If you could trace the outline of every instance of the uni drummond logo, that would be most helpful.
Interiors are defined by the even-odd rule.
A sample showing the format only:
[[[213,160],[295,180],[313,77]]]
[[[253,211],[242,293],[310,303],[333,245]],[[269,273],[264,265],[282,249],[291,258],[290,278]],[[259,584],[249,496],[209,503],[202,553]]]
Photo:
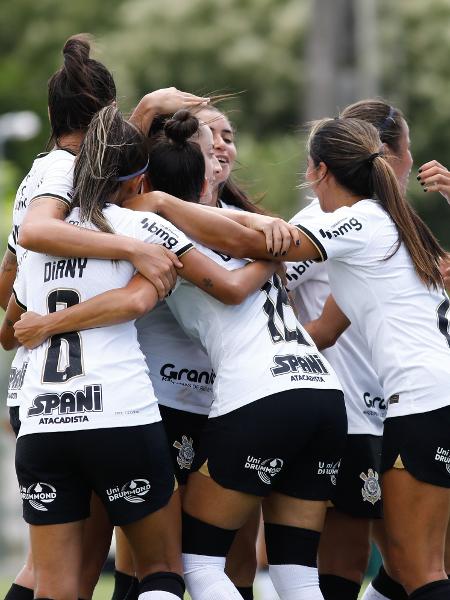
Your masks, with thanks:
[[[141,503],[145,501],[143,497],[148,493],[151,488],[151,485],[148,480],[141,478],[136,478],[125,484],[121,487],[114,487],[106,490],[109,501],[112,502],[123,498],[125,501],[132,503]]]
[[[27,489],[24,485],[20,487],[21,499],[29,501],[30,505],[37,510],[42,511],[48,511],[48,509],[45,505],[53,502],[56,498],[56,489],[50,484],[39,482],[30,485]]]
[[[271,479],[280,472],[282,468],[284,463],[282,459],[278,458],[272,458],[263,460],[249,455],[247,458],[244,468],[251,470],[256,470],[259,477],[264,483],[270,485],[271,483]]]

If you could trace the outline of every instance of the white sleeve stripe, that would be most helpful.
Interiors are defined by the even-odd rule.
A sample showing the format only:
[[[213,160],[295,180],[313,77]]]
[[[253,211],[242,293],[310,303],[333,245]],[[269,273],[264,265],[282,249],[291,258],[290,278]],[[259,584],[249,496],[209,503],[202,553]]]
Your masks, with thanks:
[[[194,247],[192,243],[190,243],[181,248],[174,253],[179,257],[180,257],[186,253]]]
[[[17,296],[16,290],[13,287],[13,294],[15,298],[16,304],[21,308],[26,311],[27,311],[27,307],[22,303],[20,301]]]
[[[71,207],[71,201],[67,198],[58,195],[53,193],[40,193],[39,195],[35,196],[30,200],[30,204],[35,200],[44,197],[49,197],[57,199],[63,201],[70,209]]]
[[[313,233],[302,225],[296,224],[294,225],[301,230],[311,242],[315,246],[319,253],[321,261],[325,261],[328,258],[326,250],[322,244]]]

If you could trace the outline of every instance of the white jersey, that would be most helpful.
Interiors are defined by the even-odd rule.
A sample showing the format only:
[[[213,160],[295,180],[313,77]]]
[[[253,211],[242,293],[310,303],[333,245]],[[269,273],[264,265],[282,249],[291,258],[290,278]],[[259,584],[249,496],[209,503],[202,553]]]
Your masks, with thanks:
[[[215,375],[208,357],[199,344],[188,337],[172,314],[165,301],[157,305],[154,309],[136,321],[139,342],[147,362],[149,372],[158,402],[162,405],[179,410],[200,414],[208,414],[213,400],[213,386]]]
[[[378,378],[370,362],[370,352],[367,344],[355,326],[350,325],[333,346],[322,351],[335,370],[343,388],[347,413],[349,434],[367,434],[381,436],[383,432],[383,421],[386,414],[387,407]],[[287,289],[291,292],[302,324],[315,319],[321,315],[324,304],[330,292],[327,264],[309,260],[296,263],[287,263]],[[316,223],[325,213],[321,212],[319,201],[315,199],[290,220],[294,223],[300,223],[307,227],[309,222]]]
[[[139,347],[133,321],[111,326],[55,335],[28,354],[28,365],[23,384],[20,411],[21,424],[20,435],[36,433],[139,425],[152,423],[160,420],[157,403],[148,374],[144,357]],[[14,289],[18,302],[29,310],[42,314],[74,305],[109,290],[126,286],[135,271],[133,265],[126,261],[115,261],[86,258],[58,258],[29,251],[24,257]],[[116,232],[148,242],[162,244],[180,256],[193,247],[187,237],[164,219],[152,213],[135,212],[110,205],[103,211]],[[72,223],[79,224],[79,211],[75,208],[67,219]]]
[[[18,243],[19,230],[30,202],[37,197],[48,196],[59,199],[70,206],[72,198],[73,182],[73,166],[75,155],[65,150],[54,150],[48,153],[40,154],[34,161],[32,167],[19,186],[14,203],[12,228],[8,238],[8,249],[16,255],[18,266],[20,263],[24,250]],[[27,366],[26,358],[27,354],[25,348],[19,347],[12,363],[9,380],[7,406],[20,406],[20,392]]]
[[[387,416],[392,417],[434,410],[450,404],[450,361],[449,298],[443,290],[428,289],[417,276],[410,256],[403,243],[394,255],[387,259],[394,249],[398,239],[398,233],[390,217],[375,200],[365,199],[350,207],[342,207],[333,213],[321,214],[316,223],[294,221],[316,246],[323,260],[329,259],[328,271],[332,293],[341,308],[368,343],[371,354],[371,360],[389,403]]]
[[[215,374],[208,356],[199,343],[187,336],[165,302],[161,302],[154,309],[136,321],[139,342],[147,362],[150,376],[159,404],[175,409],[198,414],[208,415],[213,401],[213,386]],[[220,201],[221,208],[237,208]]]
[[[288,301],[286,292],[276,275],[270,279],[261,289],[252,294],[238,306],[228,306],[218,301],[186,281],[182,281],[176,290],[166,301],[185,331],[206,350],[216,374],[214,385],[214,399],[209,416],[216,417],[227,413],[259,399],[281,391],[298,388],[341,389],[337,377],[329,364],[318,351],[311,339],[298,323]],[[247,261],[226,256],[196,244],[197,249],[228,270],[232,270],[244,266]]]

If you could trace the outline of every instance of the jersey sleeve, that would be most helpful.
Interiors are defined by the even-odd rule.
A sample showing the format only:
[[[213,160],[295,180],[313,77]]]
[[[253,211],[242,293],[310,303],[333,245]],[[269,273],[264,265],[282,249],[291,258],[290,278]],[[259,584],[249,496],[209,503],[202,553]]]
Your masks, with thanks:
[[[142,241],[162,245],[173,252],[180,257],[194,247],[192,242],[183,232],[178,229],[171,223],[162,217],[154,213],[150,213],[140,212],[136,225],[135,236]]]
[[[332,213],[323,213],[315,219],[309,219],[302,224],[301,217],[293,222],[309,239],[317,249],[320,256],[319,261],[324,261],[330,258],[344,258],[360,252],[367,244],[370,238],[370,228],[368,216],[353,207],[342,207]]]
[[[304,283],[315,278],[315,272],[320,268],[314,260],[306,260],[305,261],[293,262],[285,262],[286,270],[286,278],[287,282],[286,287],[287,291],[292,291]]]
[[[73,169],[75,157],[69,152],[62,150],[54,150],[51,154],[54,158],[49,166],[43,174],[36,188],[35,192],[31,201],[44,196],[51,197],[61,200],[70,207],[72,202],[73,192]]]
[[[7,248],[14,254],[17,254],[17,248],[18,231],[18,227],[13,224],[12,228],[8,236],[7,244]]]

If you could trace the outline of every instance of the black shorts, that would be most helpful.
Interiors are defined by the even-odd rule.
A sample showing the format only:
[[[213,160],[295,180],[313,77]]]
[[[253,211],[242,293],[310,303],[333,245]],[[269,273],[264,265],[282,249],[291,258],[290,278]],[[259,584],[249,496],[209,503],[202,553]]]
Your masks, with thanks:
[[[17,439],[19,432],[21,424],[20,418],[19,416],[20,408],[19,406],[15,406],[13,407],[9,407],[9,419],[11,427]]]
[[[167,440],[162,421],[148,425],[63,432],[29,434],[18,438],[16,448],[16,470],[23,503],[23,514],[25,521],[34,525],[68,523],[89,517],[91,492],[95,491],[102,501],[113,525],[122,525],[136,521],[165,506],[173,493],[175,480]]]
[[[315,500],[329,500],[346,439],[347,421],[342,392],[334,390],[297,389],[286,391],[260,399],[222,416],[208,419],[192,469],[211,476],[214,481],[226,488],[264,497],[274,490],[297,498]]]
[[[204,415],[175,409],[161,405],[159,405],[160,412],[167,435],[169,443],[169,447],[172,457],[174,470],[177,481],[179,485],[185,485],[192,465],[193,459],[197,450],[201,434],[208,420],[208,416]]]
[[[441,487],[450,488],[450,405],[439,409],[427,412],[402,416],[386,418],[384,426],[381,473],[393,468],[404,468],[417,480]]]
[[[379,476],[381,461],[382,436],[348,434],[345,449],[340,465],[339,472],[331,501],[335,508],[353,517],[373,519],[382,518],[381,490]]]

